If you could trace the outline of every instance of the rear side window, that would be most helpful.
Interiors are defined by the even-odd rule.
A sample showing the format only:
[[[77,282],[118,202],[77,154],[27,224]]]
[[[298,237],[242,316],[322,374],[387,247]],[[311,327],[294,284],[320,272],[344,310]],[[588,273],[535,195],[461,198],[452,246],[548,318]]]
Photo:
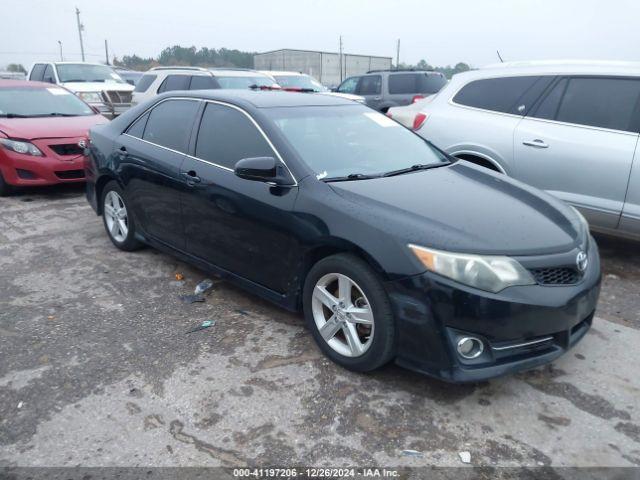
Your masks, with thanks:
[[[161,103],[152,110],[147,121],[146,127],[144,131],[143,139],[161,146],[182,152],[186,152],[188,147],[189,138],[194,119],[199,105],[199,101],[181,100],[169,100]]]
[[[471,82],[462,88],[455,96],[452,100],[458,104],[488,110],[506,113],[513,113],[517,106],[518,102],[527,92],[541,78],[536,76],[524,76],[520,77],[509,77],[477,80]]]
[[[44,72],[43,79],[44,82],[53,83],[55,83],[55,78],[53,70],[53,68],[51,65],[47,65]]]
[[[376,95],[381,93],[381,76],[377,75],[370,75],[361,77],[357,89],[357,93],[361,95]]]
[[[163,82],[159,88],[158,93],[169,91],[182,90],[188,90],[191,76],[187,75],[169,75]]]
[[[640,95],[640,80],[615,78],[573,78],[569,80],[556,116],[556,120],[564,122],[598,127],[619,130],[630,130],[632,117]]]
[[[445,78],[440,75],[421,73],[404,73],[402,74],[391,74],[388,78],[388,88],[390,94],[414,94],[418,93],[425,94],[430,94],[437,93],[443,87],[446,82]]]
[[[189,90],[200,90],[215,89],[219,87],[217,83],[212,76],[206,75],[200,75],[196,76],[192,76],[190,85]]]
[[[29,80],[36,81],[42,81],[44,73],[45,68],[45,64],[35,64],[30,75]]]
[[[196,147],[196,157],[232,169],[238,161],[244,158],[267,156],[274,156],[274,153],[263,136],[245,114],[235,109],[221,105],[209,103],[205,109],[199,129]]]
[[[140,79],[136,85],[134,91],[137,92],[146,92],[151,85],[156,79],[158,75],[148,74],[144,74]]]

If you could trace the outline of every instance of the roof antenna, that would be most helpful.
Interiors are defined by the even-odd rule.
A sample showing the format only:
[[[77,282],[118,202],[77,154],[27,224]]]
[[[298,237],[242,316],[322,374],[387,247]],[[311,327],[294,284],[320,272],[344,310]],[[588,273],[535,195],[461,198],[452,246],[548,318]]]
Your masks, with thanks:
[[[500,54],[499,50],[496,50],[497,55],[501,63],[504,63],[504,61]]]

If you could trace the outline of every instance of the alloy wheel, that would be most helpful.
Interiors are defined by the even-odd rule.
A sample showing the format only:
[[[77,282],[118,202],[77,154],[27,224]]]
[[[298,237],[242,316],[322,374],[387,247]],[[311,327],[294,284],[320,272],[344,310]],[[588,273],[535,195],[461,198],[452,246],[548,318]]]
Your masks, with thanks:
[[[104,204],[104,212],[107,229],[111,237],[116,241],[120,243],[124,242],[127,237],[129,229],[127,210],[124,202],[120,195],[112,190],[105,195]]]
[[[350,278],[344,274],[330,273],[323,276],[317,281],[312,294],[312,311],[314,320],[320,334],[326,343],[336,352],[347,357],[358,357],[363,355],[371,346],[374,334],[375,322],[371,305],[361,288]]]

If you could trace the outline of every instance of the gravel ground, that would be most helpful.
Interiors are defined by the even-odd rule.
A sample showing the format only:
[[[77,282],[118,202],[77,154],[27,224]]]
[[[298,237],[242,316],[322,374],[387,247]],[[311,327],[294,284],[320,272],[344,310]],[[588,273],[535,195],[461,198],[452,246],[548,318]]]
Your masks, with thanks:
[[[640,251],[638,244],[599,237],[605,274],[600,305],[591,331],[576,348],[550,366],[518,375],[470,385],[450,385],[390,366],[369,375],[350,373],[325,360],[315,346],[299,315],[290,314],[222,282],[217,284],[205,303],[184,305],[177,295],[190,292],[207,275],[151,248],[132,253],[119,252],[109,243],[100,219],[94,215],[79,188],[56,187],[0,199],[0,466],[239,466],[243,465],[382,466],[461,466],[459,452],[469,452],[472,466],[640,466]],[[205,320],[216,320],[214,327],[190,334],[184,333]],[[423,456],[406,456],[405,449],[421,451]],[[184,282],[175,281],[176,272],[184,275]]]

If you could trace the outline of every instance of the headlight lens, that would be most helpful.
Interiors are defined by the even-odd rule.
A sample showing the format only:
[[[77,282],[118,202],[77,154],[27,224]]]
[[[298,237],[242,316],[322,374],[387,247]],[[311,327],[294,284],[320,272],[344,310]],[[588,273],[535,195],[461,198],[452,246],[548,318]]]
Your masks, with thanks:
[[[486,256],[467,254],[461,254],[436,250],[410,244],[409,247],[416,256],[424,265],[427,269],[466,285],[490,292],[496,293],[509,286],[522,285],[532,285],[536,283],[533,277],[520,263],[513,259],[505,256]]]
[[[101,97],[100,93],[96,92],[79,92],[78,95],[81,99],[88,103],[103,103],[102,97]]]
[[[5,139],[0,138],[0,143],[6,148],[17,153],[34,156],[43,156],[42,152],[34,145],[28,142]]]

